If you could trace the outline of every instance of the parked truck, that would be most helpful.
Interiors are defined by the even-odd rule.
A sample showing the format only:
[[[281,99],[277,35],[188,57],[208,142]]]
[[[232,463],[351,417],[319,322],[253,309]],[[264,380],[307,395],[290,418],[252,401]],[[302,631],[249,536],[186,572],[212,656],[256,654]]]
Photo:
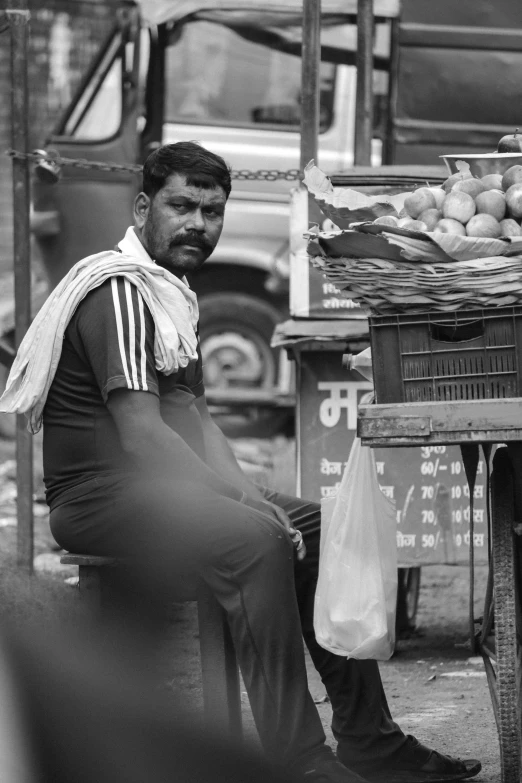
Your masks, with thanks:
[[[195,139],[224,157],[233,168],[234,178],[222,239],[213,255],[191,282],[199,297],[201,313],[200,331],[208,390],[265,394],[267,399],[290,386],[286,359],[269,346],[275,325],[288,314],[289,195],[298,178],[300,107],[300,0],[266,1],[261,9],[248,0],[160,0],[122,4],[118,21],[46,146],[66,158],[115,164],[102,168],[64,164],[57,184],[49,183],[49,168],[44,159],[34,186],[34,231],[50,284],[54,286],[78,258],[114,245],[128,226],[140,176],[133,169],[159,144]],[[522,56],[522,6],[509,0],[462,0],[458,5],[450,0],[403,0],[375,0],[374,73],[374,132],[371,163],[436,163],[441,152],[493,150],[499,137],[514,130],[520,112]],[[353,166],[355,104],[356,0],[323,0],[319,164],[327,173],[348,170]],[[282,411],[251,406],[252,424],[266,429],[281,422]]]

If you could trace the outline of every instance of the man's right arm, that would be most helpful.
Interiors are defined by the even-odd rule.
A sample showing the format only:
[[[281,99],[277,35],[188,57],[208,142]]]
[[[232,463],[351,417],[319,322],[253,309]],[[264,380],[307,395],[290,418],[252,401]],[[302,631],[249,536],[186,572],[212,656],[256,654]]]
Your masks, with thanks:
[[[132,460],[140,474],[148,473],[153,477],[164,477],[172,482],[173,476],[207,486],[219,494],[237,500],[243,498],[243,493],[207,466],[178,434],[167,426],[161,417],[159,398],[155,395],[147,392],[122,389],[116,389],[108,395],[107,406],[115,423],[123,450]]]

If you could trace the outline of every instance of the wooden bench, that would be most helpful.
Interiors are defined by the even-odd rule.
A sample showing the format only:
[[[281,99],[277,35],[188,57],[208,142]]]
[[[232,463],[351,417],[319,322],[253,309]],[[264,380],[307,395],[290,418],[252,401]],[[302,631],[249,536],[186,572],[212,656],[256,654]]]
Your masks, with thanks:
[[[201,590],[197,600],[198,612],[199,637],[205,721],[212,730],[219,728],[228,732],[236,741],[242,735],[239,671],[234,648],[225,612],[205,585]],[[72,554],[68,553],[61,557],[61,563],[78,566],[80,596],[95,609],[101,609],[104,601],[110,599],[110,576],[111,570],[122,566],[122,562],[115,558]]]

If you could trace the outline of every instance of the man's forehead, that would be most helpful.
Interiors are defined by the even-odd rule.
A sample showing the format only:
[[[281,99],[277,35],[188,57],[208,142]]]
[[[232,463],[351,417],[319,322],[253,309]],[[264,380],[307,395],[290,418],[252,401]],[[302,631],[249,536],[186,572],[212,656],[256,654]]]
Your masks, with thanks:
[[[193,199],[199,201],[203,199],[205,202],[214,201],[226,202],[226,195],[224,190],[221,186],[207,187],[196,184],[188,184],[186,175],[174,173],[167,178],[164,185],[161,189],[163,193],[164,197],[176,196],[180,196]],[[197,175],[193,178],[197,179]]]

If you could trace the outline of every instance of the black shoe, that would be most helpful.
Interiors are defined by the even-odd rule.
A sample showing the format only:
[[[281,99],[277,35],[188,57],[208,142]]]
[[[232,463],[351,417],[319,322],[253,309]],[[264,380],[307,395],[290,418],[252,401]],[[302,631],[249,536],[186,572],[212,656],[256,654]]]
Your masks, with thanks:
[[[310,761],[310,763],[298,772],[297,778],[307,783],[369,783],[364,778],[349,769],[335,758],[322,758]]]
[[[475,759],[461,760],[442,754],[422,744],[412,735],[407,735],[407,741],[397,754],[391,759],[379,758],[377,754],[366,762],[354,764],[350,759],[348,750],[343,755],[342,744],[337,749],[337,756],[340,761],[350,765],[350,772],[355,766],[358,773],[364,776],[371,783],[449,783],[453,781],[460,781],[477,775],[481,769],[481,763]]]

